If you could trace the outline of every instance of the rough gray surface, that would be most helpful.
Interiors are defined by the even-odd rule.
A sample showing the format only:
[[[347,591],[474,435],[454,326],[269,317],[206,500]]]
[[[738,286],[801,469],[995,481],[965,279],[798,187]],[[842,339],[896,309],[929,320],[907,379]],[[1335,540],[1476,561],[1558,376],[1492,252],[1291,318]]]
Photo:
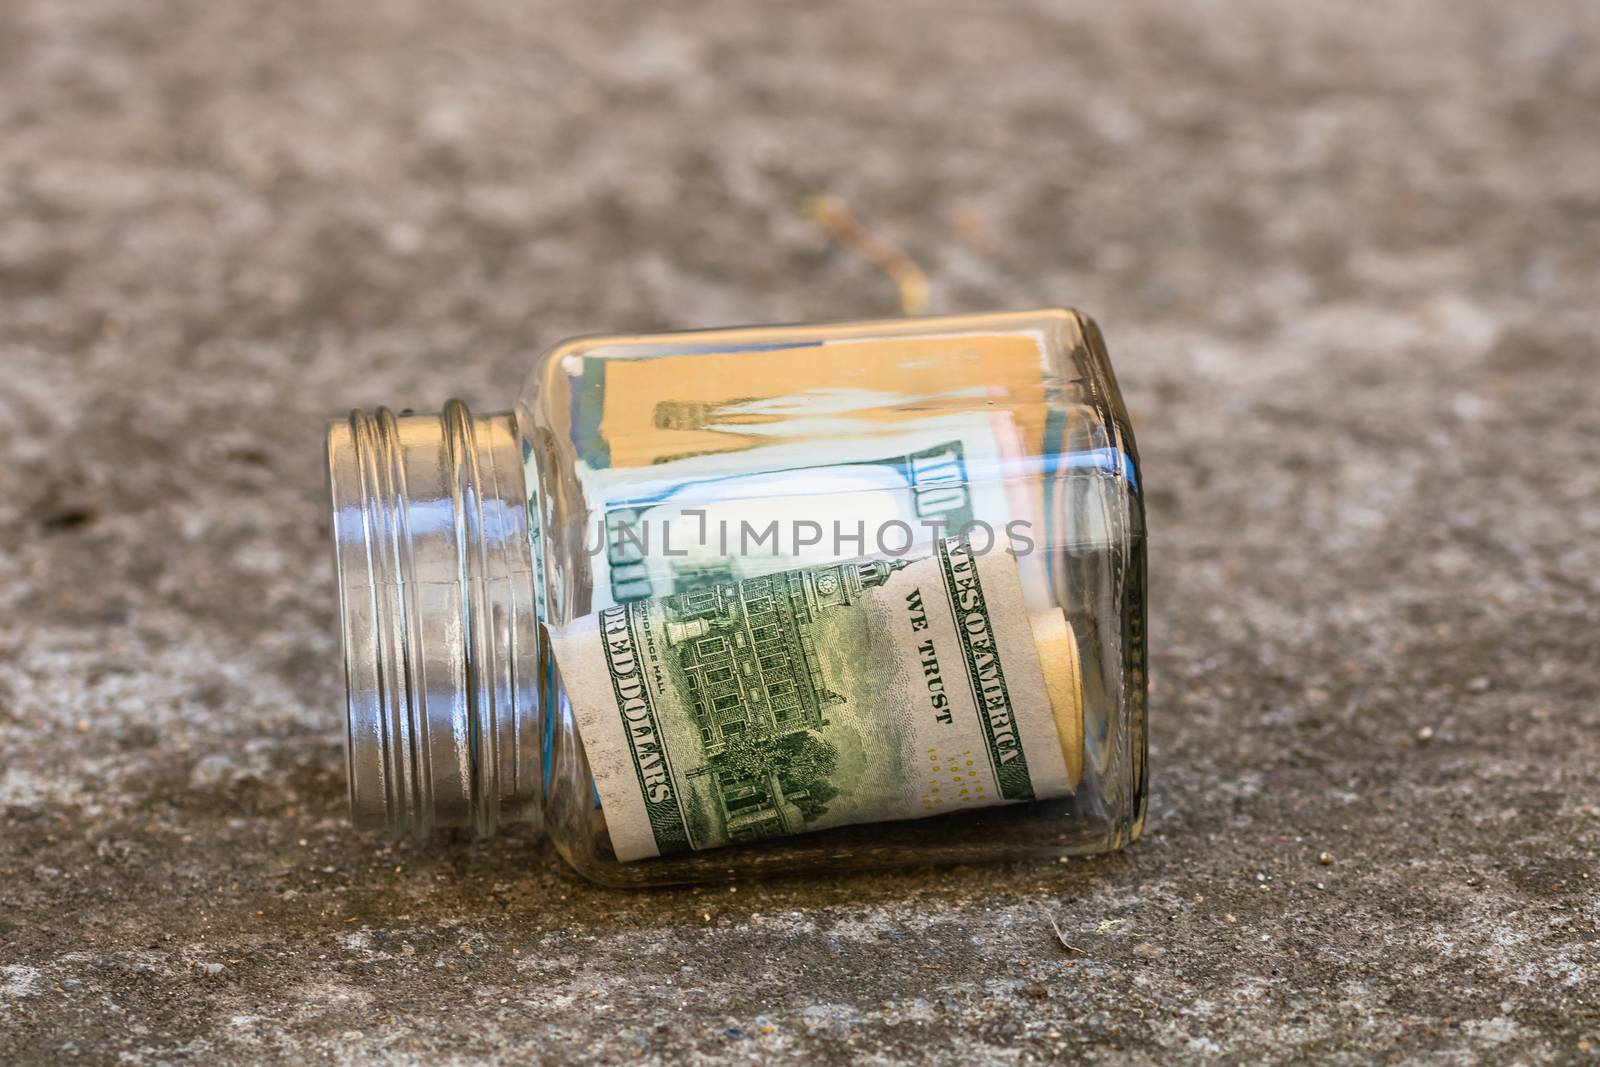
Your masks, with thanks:
[[[1588,3],[1395,2],[1363,13],[1322,3],[373,3],[7,0],[0,26],[0,1058],[571,1061],[968,1062],[1241,1060],[1584,1061],[1600,1052],[1600,310],[1600,8]],[[816,231],[798,207],[812,191],[835,192],[924,263],[939,311],[1075,302],[1101,319],[1138,421],[1152,496],[1154,787],[1149,833],[1124,855],[1064,865],[931,871],[627,895],[580,885],[536,839],[394,848],[345,828],[339,746],[340,695],[319,449],[322,418],[359,403],[503,405],[535,350],[572,332],[881,315],[895,306],[886,280]]]

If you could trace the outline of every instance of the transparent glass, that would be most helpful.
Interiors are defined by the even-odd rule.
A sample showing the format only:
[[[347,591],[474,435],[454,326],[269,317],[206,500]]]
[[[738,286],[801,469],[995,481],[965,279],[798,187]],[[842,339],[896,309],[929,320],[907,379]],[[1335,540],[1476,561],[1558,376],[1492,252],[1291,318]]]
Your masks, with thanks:
[[[583,875],[611,885],[678,883],[768,873],[1066,856],[1119,848],[1140,835],[1146,804],[1145,529],[1137,455],[1126,413],[1097,327],[1076,311],[1053,310],[820,326],[789,326],[577,339],[541,356],[515,411],[525,458],[536,616],[549,627],[564,627],[607,606],[658,598],[711,583],[851,558],[917,555],[942,534],[929,515],[1011,548],[1026,613],[1061,611],[1076,652],[1072,683],[1081,699],[1081,738],[1062,737],[1063,752],[1082,763],[1070,795],[888,822],[871,822],[626,862],[619,860],[565,684],[546,644],[540,651],[544,822],[556,849]],[[791,529],[810,520],[825,529],[818,543],[794,535],[781,554],[711,539],[685,547],[684,525]],[[833,524],[867,532],[863,541],[835,538]],[[664,551],[661,531],[676,524],[677,549]],[[940,464],[954,442],[961,462],[953,468]],[[1040,655],[1047,676],[1061,657]]]

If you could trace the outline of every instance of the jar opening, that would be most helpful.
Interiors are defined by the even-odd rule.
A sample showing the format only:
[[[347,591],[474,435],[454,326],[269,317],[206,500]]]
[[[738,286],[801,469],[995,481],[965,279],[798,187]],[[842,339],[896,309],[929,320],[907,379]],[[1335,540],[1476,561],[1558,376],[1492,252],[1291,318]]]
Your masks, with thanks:
[[[347,760],[352,819],[356,826],[426,836],[436,827],[462,826],[487,836],[503,821],[538,821],[542,794],[538,768],[537,636],[520,440],[512,413],[474,417],[460,401],[450,401],[440,414],[398,415],[386,408],[355,413],[328,426],[327,455],[347,696]]]

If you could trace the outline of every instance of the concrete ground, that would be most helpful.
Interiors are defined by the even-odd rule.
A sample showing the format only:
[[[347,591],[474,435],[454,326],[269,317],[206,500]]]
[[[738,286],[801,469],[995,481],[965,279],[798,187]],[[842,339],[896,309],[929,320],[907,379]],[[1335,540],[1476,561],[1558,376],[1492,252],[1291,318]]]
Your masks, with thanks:
[[[1591,2],[1087,3],[406,2],[226,4],[199,0],[7,0],[0,26],[0,1060],[942,1063],[1055,1061],[1596,1062],[1600,1043],[1600,10]],[[891,283],[818,230],[799,207],[814,192],[833,193],[921,261],[940,311],[1075,303],[1101,320],[1137,420],[1151,494],[1154,782],[1148,834],[1125,854],[1062,865],[935,870],[632,895],[588,888],[534,838],[392,846],[346,828],[340,746],[341,692],[320,455],[322,419],[358,404],[504,406],[534,351],[573,332],[893,314]]]

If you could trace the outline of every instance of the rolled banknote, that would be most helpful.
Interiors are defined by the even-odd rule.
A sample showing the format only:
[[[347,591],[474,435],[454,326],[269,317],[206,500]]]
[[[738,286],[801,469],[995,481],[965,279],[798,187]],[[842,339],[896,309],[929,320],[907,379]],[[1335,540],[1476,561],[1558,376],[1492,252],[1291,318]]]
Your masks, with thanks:
[[[1070,794],[1081,772],[1083,726],[1075,638],[1060,609],[1026,613],[1015,558],[1001,550],[978,555],[967,537],[940,538],[919,558],[873,558],[798,568],[607,608],[548,633],[554,658],[577,722],[616,855],[626,861],[859,823],[915,818]]]

